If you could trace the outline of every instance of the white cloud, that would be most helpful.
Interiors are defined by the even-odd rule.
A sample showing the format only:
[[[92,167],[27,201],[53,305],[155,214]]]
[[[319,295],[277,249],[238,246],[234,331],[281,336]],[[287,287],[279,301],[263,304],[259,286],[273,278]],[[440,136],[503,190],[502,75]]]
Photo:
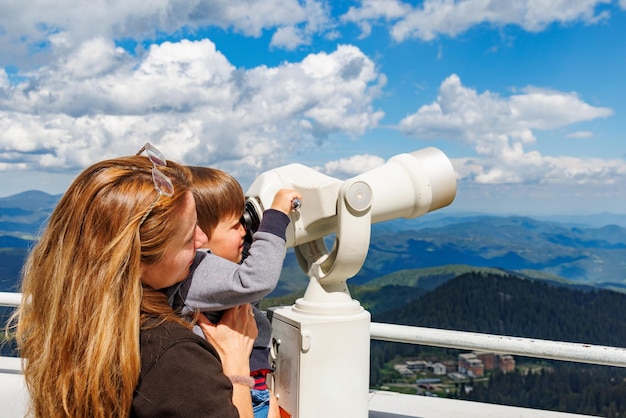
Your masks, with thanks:
[[[454,160],[455,168],[460,177],[482,183],[561,182],[606,182],[610,174],[621,176],[626,175],[626,163],[622,160],[600,160],[542,156],[538,151],[524,149],[536,141],[534,130],[548,130],[612,115],[612,109],[591,106],[580,99],[576,94],[529,87],[518,94],[505,98],[488,91],[480,94],[462,84],[458,76],[452,75],[442,82],[436,102],[421,107],[418,111],[402,120],[398,127],[406,135],[417,138],[460,141],[472,147],[480,157]]]
[[[193,31],[201,27],[214,26],[255,37],[260,37],[263,31],[284,27],[299,26],[306,37],[329,26],[329,11],[320,0],[230,0],[226,2],[219,0],[92,0],[87,3],[70,0],[26,0],[3,0],[0,16],[0,62],[21,66],[28,61],[37,65],[69,53],[84,40],[100,36],[112,39],[132,39],[136,40],[153,39],[157,33],[173,33],[182,29]]]
[[[361,0],[361,7],[357,7],[351,6],[347,12],[342,17],[342,21],[351,21],[356,22],[381,19],[391,20],[400,18],[413,9],[410,5],[398,0]]]
[[[329,37],[336,36],[332,28],[330,17],[331,10],[320,2],[313,0],[305,0],[303,6],[303,13],[307,20],[303,19],[295,24],[279,27],[271,38],[270,46],[293,50],[300,46],[311,44],[313,36],[317,34],[327,32]]]
[[[371,25],[370,21],[377,21],[382,20],[393,21],[401,18],[411,11],[412,7],[397,0],[362,0],[361,7],[357,7],[351,6],[345,14],[339,19],[345,22],[353,22],[360,26],[361,32],[361,39],[369,36],[371,32]]]
[[[322,141],[330,133],[340,133],[356,136],[377,125],[384,113],[373,109],[372,102],[386,80],[378,73],[373,62],[356,47],[340,46],[332,53],[311,54],[299,63],[284,63],[276,67],[261,66],[247,70],[236,69],[208,40],[155,44],[142,57],[132,57],[104,38],[95,38],[84,43],[69,56],[31,73],[28,80],[12,86],[3,75],[0,79],[0,161],[17,165],[26,163],[31,170],[45,167],[59,171],[75,170],[99,159],[133,152],[147,141],[153,142],[170,158],[193,164],[221,164],[243,179],[283,162],[286,155],[295,150],[304,150]]]
[[[344,158],[326,163],[322,171],[330,176],[342,179],[347,179],[363,173],[384,164],[385,160],[380,157],[367,154],[357,155],[348,158]]]
[[[363,0],[361,7],[352,7],[341,19],[353,22],[364,27],[368,22],[383,20],[392,23],[391,36],[398,42],[411,38],[418,38],[424,40],[431,40],[440,35],[456,36],[474,26],[484,23],[492,24],[498,26],[517,25],[528,31],[540,31],[553,22],[566,23],[576,21],[594,23],[607,17],[607,11],[596,13],[596,6],[612,2],[609,0],[586,0],[578,1],[528,0],[512,1],[490,0],[469,0],[461,1],[439,0],[425,0],[421,5],[414,7],[405,2],[394,0]]]
[[[613,113],[611,109],[590,106],[584,102],[574,93],[567,93],[531,87],[524,89],[522,94],[517,94],[507,98],[502,98],[498,95],[487,91],[481,94],[470,88],[463,86],[459,77],[455,73],[442,82],[436,102],[422,107],[414,114],[403,119],[400,124],[400,129],[408,135],[432,138],[437,137],[452,139],[462,139],[469,143],[488,147],[481,153],[490,153],[490,143],[499,138],[511,137],[515,142],[532,143],[535,139],[531,129],[551,129],[577,122],[590,120],[600,117],[607,117]]]
[[[328,135],[357,137],[378,125],[384,113],[373,106],[387,80],[358,48],[342,45],[335,52],[311,54],[299,62],[284,62],[273,67],[237,68],[208,40],[169,42],[143,49],[143,42],[174,33],[185,36],[211,26],[252,37],[271,36],[270,47],[296,50],[303,45],[312,45],[317,35],[331,41],[348,34],[335,24],[352,22],[360,26],[362,38],[371,35],[373,25],[386,23],[397,42],[411,38],[432,39],[438,36],[455,36],[477,25],[518,26],[527,31],[539,31],[554,23],[582,22],[592,24],[604,19],[615,3],[608,0],[518,0],[426,0],[420,3],[397,0],[362,0],[359,7],[351,7],[338,23],[332,20],[330,8],[336,6],[323,0],[94,0],[86,3],[67,0],[3,0],[0,21],[0,95],[0,171],[26,174],[35,169],[63,177],[97,160],[135,152],[146,140],[155,143],[169,158],[196,164],[217,165],[234,174],[242,183],[291,157],[320,145]],[[575,94],[530,87],[506,98],[488,91],[481,93],[463,86],[455,75],[442,83],[439,98],[403,120],[398,127],[409,136],[459,141],[475,150],[478,157],[453,159],[460,183],[470,184],[534,184],[607,184],[625,178],[624,161],[545,156],[534,150],[537,132],[609,116],[611,109],[591,106]],[[350,177],[383,162],[378,156],[360,155],[327,163],[323,169],[332,176]],[[115,46],[114,40],[139,42],[136,55]],[[592,132],[581,130],[566,135],[574,140],[590,137]],[[626,0],[619,0],[619,6],[626,10]]]
[[[297,47],[304,44],[310,42],[306,39],[306,35],[302,33],[302,31],[297,28],[293,26],[288,26],[286,27],[278,28],[272,37],[271,44],[273,46],[281,47],[288,50],[293,50]]]

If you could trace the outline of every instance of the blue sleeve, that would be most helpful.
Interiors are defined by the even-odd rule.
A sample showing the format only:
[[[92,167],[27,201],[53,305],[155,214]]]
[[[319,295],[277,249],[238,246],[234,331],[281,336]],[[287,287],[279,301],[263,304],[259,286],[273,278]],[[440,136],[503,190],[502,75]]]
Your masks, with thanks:
[[[258,228],[257,232],[267,232],[286,240],[286,229],[290,221],[290,219],[287,215],[280,211],[273,209],[269,209],[263,212],[263,217]]]

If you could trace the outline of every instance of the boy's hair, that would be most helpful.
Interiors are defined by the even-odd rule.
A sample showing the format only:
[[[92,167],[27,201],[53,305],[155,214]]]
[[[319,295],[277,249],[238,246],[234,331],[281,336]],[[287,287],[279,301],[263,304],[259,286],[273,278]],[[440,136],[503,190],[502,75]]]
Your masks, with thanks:
[[[242,216],[245,203],[245,196],[241,186],[237,180],[229,174],[221,170],[208,167],[189,166],[192,173],[192,190],[196,204],[196,208],[198,219],[198,225],[209,239],[220,221],[229,216]]]

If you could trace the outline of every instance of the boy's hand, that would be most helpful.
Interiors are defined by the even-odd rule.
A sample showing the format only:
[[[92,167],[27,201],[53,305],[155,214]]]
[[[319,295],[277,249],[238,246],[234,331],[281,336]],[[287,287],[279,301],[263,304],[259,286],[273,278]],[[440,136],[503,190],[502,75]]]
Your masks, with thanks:
[[[290,214],[293,209],[293,201],[296,199],[302,201],[302,197],[300,193],[295,190],[289,189],[280,189],[276,194],[273,200],[271,207],[273,209],[278,210],[288,215]]]

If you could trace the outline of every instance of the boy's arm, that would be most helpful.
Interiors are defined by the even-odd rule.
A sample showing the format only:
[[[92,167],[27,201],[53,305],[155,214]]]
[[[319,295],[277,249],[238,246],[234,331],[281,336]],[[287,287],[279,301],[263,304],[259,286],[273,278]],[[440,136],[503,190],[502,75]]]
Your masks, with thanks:
[[[286,252],[285,243],[285,232],[290,220],[288,216],[278,210],[268,209],[264,213],[259,229],[254,235],[249,254],[242,264],[237,264],[209,253],[198,264],[191,274],[180,286],[177,292],[177,296],[184,300],[183,314],[198,310],[203,311],[212,311],[221,310],[246,303],[256,302],[271,292],[277,285]]]

